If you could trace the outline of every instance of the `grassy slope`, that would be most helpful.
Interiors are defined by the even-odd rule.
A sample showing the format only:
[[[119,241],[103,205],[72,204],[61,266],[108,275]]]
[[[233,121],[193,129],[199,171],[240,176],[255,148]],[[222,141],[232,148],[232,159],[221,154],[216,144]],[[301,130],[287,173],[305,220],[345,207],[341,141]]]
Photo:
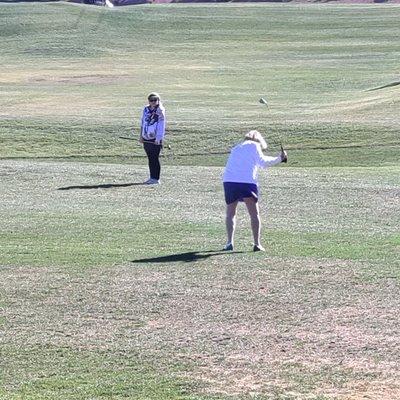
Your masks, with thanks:
[[[164,96],[169,116],[169,138],[176,157],[173,163],[204,164],[222,164],[228,147],[237,141],[242,133],[251,127],[266,131],[272,150],[282,140],[292,151],[292,165],[310,166],[339,165],[397,164],[399,160],[398,143],[398,86],[372,91],[367,90],[398,80],[397,60],[400,54],[400,34],[396,25],[400,12],[399,7],[290,5],[188,5],[127,7],[115,10],[59,4],[45,5],[1,6],[0,15],[5,24],[0,30],[2,63],[0,85],[2,90],[0,132],[3,143],[0,157],[69,157],[80,159],[125,161],[132,155],[143,154],[133,143],[119,138],[131,134],[132,126],[137,130],[140,112],[147,92],[156,89]],[[269,109],[256,103],[261,95],[270,101]],[[191,159],[191,152],[199,155]]]
[[[350,6],[207,5],[138,7],[114,10],[58,4],[0,5],[1,69],[0,130],[2,158],[20,157],[33,159],[67,157],[73,160],[114,161],[115,165],[2,160],[0,167],[2,182],[0,201],[0,311],[0,397],[6,399],[225,399],[230,398],[283,399],[332,399],[363,395],[378,399],[400,398],[396,360],[400,359],[396,325],[399,273],[399,216],[398,87],[369,92],[365,90],[398,80],[396,60],[399,54],[398,7]],[[224,234],[223,201],[219,181],[221,169],[199,166],[222,164],[229,146],[249,127],[267,130],[271,144],[283,140],[291,149],[292,168],[274,168],[263,189],[262,215],[266,225],[262,237],[268,249],[267,256],[251,254],[248,224],[241,208],[237,241],[239,254],[218,254]],[[143,163],[142,151],[130,141],[118,138],[129,134],[134,116],[136,124],[147,91],[158,89],[165,97],[170,119],[169,131],[171,147],[164,164],[196,163],[196,168],[165,167],[163,185],[155,189],[130,184],[143,181],[147,168],[129,163]],[[256,103],[261,94],[272,102],[269,111]],[[154,63],[154,48],[163,64]],[[183,192],[176,197],[177,181]],[[346,168],[357,165],[373,168]]]

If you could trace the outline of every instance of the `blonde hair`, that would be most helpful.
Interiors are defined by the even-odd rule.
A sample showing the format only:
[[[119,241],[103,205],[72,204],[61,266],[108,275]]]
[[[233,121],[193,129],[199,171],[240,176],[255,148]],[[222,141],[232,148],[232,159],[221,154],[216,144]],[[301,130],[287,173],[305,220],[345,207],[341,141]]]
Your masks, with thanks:
[[[245,134],[245,140],[250,140],[256,142],[260,144],[262,149],[265,150],[268,148],[267,144],[265,140],[259,131],[255,130],[251,130]]]

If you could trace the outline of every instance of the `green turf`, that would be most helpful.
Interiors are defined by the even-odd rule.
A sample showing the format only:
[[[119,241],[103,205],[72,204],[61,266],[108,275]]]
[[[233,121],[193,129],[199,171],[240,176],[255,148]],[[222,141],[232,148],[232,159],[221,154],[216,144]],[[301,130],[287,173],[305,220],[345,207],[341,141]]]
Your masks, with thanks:
[[[3,350],[4,357],[2,361],[5,387],[0,388],[0,397],[5,400],[36,399],[86,399],[90,398],[103,399],[123,399],[132,398],[140,400],[176,399],[189,400],[194,397],[184,394],[185,386],[170,377],[163,377],[134,354],[113,355],[85,350],[76,350],[65,347],[54,347],[26,346],[23,352],[15,346],[6,346]],[[19,381],[10,383],[7,379],[15,374],[19,374]],[[9,366],[13,364],[14,368],[10,371]]]
[[[169,119],[168,137],[176,155],[175,163],[221,165],[225,157],[214,153],[224,153],[247,129],[256,128],[265,132],[273,150],[282,142],[293,150],[293,165],[321,166],[394,165],[399,163],[399,154],[393,146],[399,146],[398,86],[369,91],[398,80],[397,61],[400,55],[400,34],[396,24],[400,11],[398,6],[278,5],[237,4],[211,5],[171,5],[127,7],[112,10],[95,7],[60,4],[1,5],[0,16],[5,23],[0,27],[2,66],[0,85],[2,91],[0,135],[2,142],[0,157],[35,157],[137,162],[126,156],[143,154],[136,145],[119,138],[137,132],[140,113],[148,92],[157,89],[165,100]],[[257,103],[261,95],[269,101],[269,108]]]
[[[0,91],[0,222],[0,398],[6,400],[79,399],[276,400],[366,398],[400,398],[398,319],[400,270],[399,85],[386,86],[398,81],[398,61],[400,54],[399,7],[394,5],[270,4],[230,4],[152,5],[112,9],[60,3],[28,4],[0,4]],[[278,151],[280,141],[288,148],[290,163],[260,175],[264,254],[253,254],[248,217],[242,206],[239,210],[235,253],[229,255],[220,251],[225,239],[223,195],[219,178],[229,150],[252,127],[265,132],[272,152]],[[146,95],[154,89],[160,92],[167,108],[169,149],[164,149],[161,186],[140,186],[147,177],[146,158],[133,136]],[[261,96],[269,99],[269,109],[257,102]]]
[[[384,381],[398,377],[389,362],[398,357],[397,348],[390,345],[396,323],[397,298],[394,294],[399,284],[399,168],[276,168],[261,176],[262,188],[261,212],[264,225],[262,240],[267,249],[267,254],[253,254],[248,218],[243,207],[239,208],[236,253],[220,253],[224,240],[224,208],[220,180],[221,167],[165,166],[162,185],[158,187],[138,185],[147,174],[146,166],[134,165],[40,162],[7,160],[0,163],[3,180],[0,218],[4,223],[0,240],[2,329],[4,336],[2,351],[4,399],[57,398],[210,399],[248,398],[267,399],[294,399],[309,396],[321,399],[334,399],[343,393],[372,393],[397,387]],[[353,382],[363,382],[365,388],[361,392]],[[177,197],[177,181],[181,188]]]

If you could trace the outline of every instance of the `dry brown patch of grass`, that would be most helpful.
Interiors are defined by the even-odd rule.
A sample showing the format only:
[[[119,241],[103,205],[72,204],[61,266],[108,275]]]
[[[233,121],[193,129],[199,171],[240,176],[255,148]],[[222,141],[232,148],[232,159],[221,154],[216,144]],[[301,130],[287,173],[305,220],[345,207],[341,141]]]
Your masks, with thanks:
[[[133,182],[145,174],[146,167],[100,165],[11,162],[3,167],[4,186],[3,211],[8,217],[8,228],[18,231],[25,224],[21,237],[34,228],[37,235],[44,234],[60,221],[51,218],[43,225],[43,206],[50,216],[78,212],[78,216],[87,215],[92,230],[96,231],[116,221],[121,233],[109,251],[123,242],[123,262],[114,262],[115,258],[89,260],[87,264],[42,267],[12,266],[0,268],[0,291],[2,295],[2,342],[10,348],[64,348],[113,355],[121,360],[140,352],[140,358],[154,364],[163,373],[167,371],[191,381],[199,382],[201,393],[229,395],[246,398],[255,395],[298,399],[315,398],[319,395],[334,399],[371,393],[380,388],[388,396],[398,390],[399,373],[395,367],[400,359],[397,316],[399,306],[396,262],[392,257],[386,269],[376,262],[309,258],[288,254],[283,258],[246,252],[232,254],[207,252],[217,245],[223,232],[223,200],[217,178],[218,169],[195,168],[179,171],[165,169],[172,176],[181,176],[182,190],[178,199],[175,194],[176,182],[169,178],[159,187],[146,189],[140,186],[110,189],[58,191],[60,187],[109,182]],[[397,233],[394,217],[398,202],[395,181],[390,184],[379,174],[371,177],[361,170],[316,176],[317,172],[295,170],[269,173],[271,195],[262,208],[269,217],[265,240],[284,224],[289,231],[302,235],[302,230],[360,232],[370,220],[371,234]],[[144,219],[167,215],[168,224],[174,224],[185,218],[190,228],[177,243],[171,235],[167,241],[148,246],[146,241],[138,242],[143,234],[126,236],[133,225],[124,225],[124,219],[135,220],[139,216]],[[54,232],[61,239],[52,245],[64,247],[84,221],[82,217],[66,225],[66,229]],[[240,209],[238,249],[248,250],[249,221]],[[295,205],[280,202],[282,180],[296,200]],[[38,218],[39,223],[28,223],[27,219],[15,219],[14,209],[22,214]],[[392,199],[392,219],[386,212],[382,199]],[[221,224],[221,230],[207,231],[204,222]],[[195,253],[201,256],[187,259],[178,256]],[[47,265],[49,259],[41,259],[37,265]],[[317,188],[310,203],[310,188]],[[148,196],[138,205],[137,196]],[[52,243],[44,243],[41,248],[45,251]],[[16,251],[30,251],[15,245]],[[352,174],[361,174],[360,183]],[[89,242],[88,247],[93,250],[94,242]]]
[[[242,396],[290,393],[293,398],[311,398],[319,394],[329,398],[354,399],[372,396],[380,391],[380,399],[389,399],[398,392],[396,360],[400,359],[398,338],[395,334],[398,300],[392,296],[396,287],[389,288],[386,282],[364,284],[358,278],[362,266],[348,262],[327,263],[310,259],[293,261],[274,258],[252,258],[252,266],[246,254],[235,267],[223,261],[225,256],[189,264],[179,263],[117,266],[111,269],[94,269],[81,273],[54,268],[2,268],[2,285],[8,302],[4,314],[7,326],[3,338],[7,342],[112,352],[123,355],[138,349],[144,357],[154,361],[162,371],[180,365],[178,375],[192,381],[200,382],[204,393],[231,396]]]
[[[48,83],[55,84],[59,83],[66,84],[106,84],[127,81],[132,78],[127,74],[100,74],[67,75],[65,76],[58,76],[36,77],[28,78],[28,82],[37,83]]]

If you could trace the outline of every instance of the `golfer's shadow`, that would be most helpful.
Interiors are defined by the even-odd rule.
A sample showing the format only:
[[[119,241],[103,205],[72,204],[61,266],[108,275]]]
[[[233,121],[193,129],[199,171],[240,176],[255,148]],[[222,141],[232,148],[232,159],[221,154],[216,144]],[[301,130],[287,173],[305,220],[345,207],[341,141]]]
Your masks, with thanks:
[[[142,185],[146,185],[142,181],[141,183],[135,182],[136,183],[131,183],[113,184],[115,183],[109,184],[88,185],[81,185],[62,187],[61,187],[56,190],[62,190],[83,189],[106,189],[111,188],[126,187]]]
[[[167,256],[148,258],[133,260],[130,262],[135,263],[158,263],[179,262],[194,262],[200,260],[209,258],[214,256],[234,254],[243,253],[242,251],[228,252],[224,251],[200,251],[198,252],[189,252],[167,255]]]

